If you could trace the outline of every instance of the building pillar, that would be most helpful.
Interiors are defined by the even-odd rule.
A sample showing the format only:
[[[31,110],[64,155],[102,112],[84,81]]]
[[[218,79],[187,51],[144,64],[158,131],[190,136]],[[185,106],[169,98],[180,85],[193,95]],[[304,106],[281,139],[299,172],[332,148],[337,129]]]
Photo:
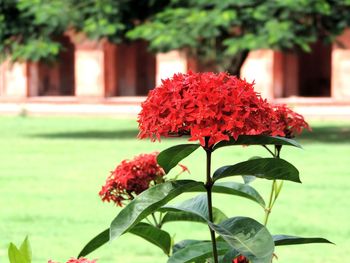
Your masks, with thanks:
[[[28,82],[27,80],[28,86],[28,97],[32,97],[39,96],[40,94],[40,74],[39,63],[37,62],[28,62],[27,65],[27,72]]]
[[[170,51],[172,52],[164,53],[158,53],[156,56],[156,84],[158,87],[161,83],[161,80],[164,79],[171,77],[176,73],[186,73],[188,69],[188,64],[186,56],[183,52],[177,51]]]
[[[105,97],[105,75],[104,46],[103,42],[97,42],[88,40],[84,40],[80,42],[75,41],[75,47],[74,58],[75,64],[74,68],[75,80],[75,97]]]
[[[244,78],[249,82],[255,82],[255,90],[260,93],[263,98],[270,99],[274,99],[274,90],[273,92],[274,84],[274,51],[270,50],[258,50],[256,51],[251,51],[248,56],[241,70],[241,78],[244,79]]]
[[[23,98],[27,97],[28,78],[27,77],[27,63],[12,63],[8,61],[4,61],[0,66],[0,97],[5,98]]]
[[[331,97],[337,100],[350,100],[350,85],[349,87],[350,79],[350,29],[348,29],[339,37],[337,39],[337,43],[334,44],[332,50],[332,56],[331,61],[332,59],[331,78]],[[341,43],[340,46],[338,43]]]

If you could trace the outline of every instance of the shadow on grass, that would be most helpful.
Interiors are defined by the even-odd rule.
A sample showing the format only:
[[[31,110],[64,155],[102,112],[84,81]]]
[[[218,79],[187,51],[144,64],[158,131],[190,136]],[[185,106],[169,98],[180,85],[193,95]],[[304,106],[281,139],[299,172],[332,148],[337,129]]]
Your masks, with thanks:
[[[347,126],[331,126],[313,127],[313,128],[312,132],[304,132],[301,136],[297,138],[298,141],[308,143],[318,142],[323,143],[345,143],[350,144],[350,125],[345,125]]]
[[[96,139],[104,139],[108,140],[113,139],[136,139],[138,133],[138,129],[127,129],[123,130],[110,131],[102,130],[91,130],[83,131],[61,132],[51,133],[37,134],[31,135],[31,137],[51,139],[79,139],[83,140]],[[350,143],[350,125],[340,127],[342,126],[330,126],[314,127],[312,132],[304,132],[301,136],[296,139],[299,141],[305,143],[319,142],[324,143]],[[170,139],[177,139],[175,138],[167,138]]]
[[[136,129],[127,129],[123,130],[116,130],[112,131],[100,130],[75,131],[69,132],[61,132],[51,133],[37,134],[31,135],[31,137],[49,139],[79,139],[83,140],[96,139],[106,140],[115,139],[132,139],[136,138],[138,134],[138,130]]]

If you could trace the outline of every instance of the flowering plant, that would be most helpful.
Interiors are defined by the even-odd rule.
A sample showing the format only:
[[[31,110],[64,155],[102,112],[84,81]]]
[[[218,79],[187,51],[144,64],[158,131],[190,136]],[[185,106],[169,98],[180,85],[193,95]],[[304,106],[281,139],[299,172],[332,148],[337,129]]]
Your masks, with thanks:
[[[164,171],[157,162],[156,158],[158,154],[157,152],[149,154],[142,154],[131,160],[125,160],[120,163],[110,175],[107,179],[105,184],[99,193],[103,201],[114,201],[118,206],[122,206],[122,202],[126,200],[132,200],[137,195],[149,188],[151,183],[155,184],[164,182],[163,176],[165,175]]]
[[[74,258],[69,259],[66,263],[96,263],[96,260],[90,260],[86,258],[81,257],[81,258],[78,259]],[[56,262],[51,261],[53,260],[49,260],[48,263],[58,263]]]
[[[300,183],[299,171],[289,162],[281,158],[282,147],[301,147],[293,138],[305,129],[310,129],[304,118],[284,105],[272,105],[255,92],[252,84],[225,73],[191,73],[185,74],[176,74],[171,78],[163,81],[162,85],[153,90],[143,104],[138,120],[140,129],[139,138],[149,138],[153,141],[162,137],[177,136],[189,136],[189,140],[200,142],[176,145],[159,153],[156,160],[165,173],[158,177],[162,178],[182,160],[201,147],[206,154],[205,170],[206,174],[204,182],[191,180],[171,180],[162,182],[145,190],[140,194],[127,199],[132,199],[114,219],[110,227],[91,240],[84,248],[78,256],[85,256],[102,245],[128,232],[138,235],[162,249],[168,257],[168,263],[197,262],[270,263],[275,255],[275,246],[311,243],[328,243],[328,240],[321,238],[309,238],[286,235],[272,235],[267,228],[269,216],[282,188],[284,180]],[[251,217],[228,217],[220,210],[212,205],[215,193],[227,194],[246,198],[255,202],[263,208],[265,218],[261,223]],[[231,165],[223,166],[212,173],[212,154],[223,147],[236,146],[238,145],[255,145],[264,147],[272,157],[264,157],[254,158]],[[169,233],[163,230],[162,226],[166,223],[182,220],[208,224],[210,240],[182,240],[174,245]],[[256,179],[266,179],[272,181],[271,193],[267,203],[262,197],[249,183]],[[205,192],[178,204],[167,203],[184,192]],[[142,221],[155,212],[161,213],[158,224],[152,225]],[[244,183],[222,180],[242,175]],[[110,198],[103,194],[103,198]]]

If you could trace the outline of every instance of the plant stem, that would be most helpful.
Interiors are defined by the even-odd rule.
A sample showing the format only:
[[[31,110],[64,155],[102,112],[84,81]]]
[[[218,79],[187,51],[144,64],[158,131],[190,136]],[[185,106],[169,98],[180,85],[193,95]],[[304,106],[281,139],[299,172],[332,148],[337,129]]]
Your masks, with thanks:
[[[207,148],[208,144],[209,138],[206,138],[206,147],[204,148],[206,152],[206,182],[205,186],[207,191],[208,213],[209,221],[213,222],[212,201],[212,188],[213,184],[211,176],[211,160],[212,148],[208,147]],[[212,247],[213,253],[214,263],[218,263],[218,256],[216,243],[215,232],[209,226],[210,236],[211,234]]]
[[[276,179],[275,181],[274,179],[272,183],[271,189],[268,206],[265,209],[264,226],[266,226],[268,222],[269,216],[272,210],[272,208],[279,194],[279,192],[281,189],[282,185],[280,185],[280,189],[275,192],[275,186],[277,183]],[[274,152],[273,154],[265,145],[263,147],[267,149],[274,157],[275,158],[279,159],[280,157],[280,152],[282,148],[282,145],[275,145]]]
[[[159,228],[159,225],[155,216],[153,212],[152,214],[151,214],[154,221],[156,227]]]
[[[275,157],[275,154],[265,145],[261,145],[274,157]]]
[[[276,182],[276,180],[273,180],[272,187],[271,185],[271,190],[269,200],[268,206],[265,208],[265,212],[264,225],[265,226],[267,225],[268,219],[271,212],[272,206],[272,202],[274,201],[272,201],[274,194],[274,186]]]

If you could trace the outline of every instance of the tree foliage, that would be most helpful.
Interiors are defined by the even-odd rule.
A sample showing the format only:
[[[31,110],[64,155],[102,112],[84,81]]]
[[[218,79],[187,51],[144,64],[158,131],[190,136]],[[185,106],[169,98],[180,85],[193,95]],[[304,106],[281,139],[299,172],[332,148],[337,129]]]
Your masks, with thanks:
[[[149,41],[151,49],[155,51],[167,51],[175,49],[185,49],[191,54],[200,59],[205,67],[216,70],[228,70],[234,74],[238,72],[249,51],[258,49],[297,50],[310,51],[310,44],[320,39],[329,43],[350,24],[350,1],[328,0],[222,0],[218,1],[204,0],[173,0],[165,9],[151,17],[148,21],[128,32],[128,36],[133,39],[141,38]]]
[[[59,43],[54,38],[61,35],[66,29],[71,16],[65,14],[70,13],[65,1],[57,0],[48,1],[42,0],[22,0],[18,1],[8,0],[1,0],[0,23],[0,52],[4,58],[10,54],[13,60],[38,60],[58,55],[60,47]]]
[[[250,51],[265,48],[280,50],[293,50],[310,51],[310,45],[320,39],[328,43],[332,42],[350,23],[350,0],[215,0],[154,0],[150,1],[128,0],[18,0],[4,0],[3,6],[0,16],[0,51],[17,59],[35,60],[57,55],[59,48],[59,43],[55,41],[55,37],[70,28],[86,34],[89,38],[96,39],[107,38],[114,43],[139,39],[148,40],[150,49],[155,52],[164,52],[176,49],[184,50],[199,60],[204,68],[216,71],[226,70],[236,75]]]

